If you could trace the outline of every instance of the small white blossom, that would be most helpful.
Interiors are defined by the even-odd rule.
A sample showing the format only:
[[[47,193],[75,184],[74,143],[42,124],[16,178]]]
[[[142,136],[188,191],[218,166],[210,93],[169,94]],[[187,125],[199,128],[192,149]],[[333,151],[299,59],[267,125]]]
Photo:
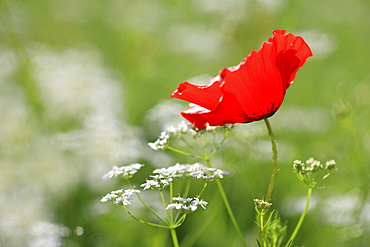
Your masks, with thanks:
[[[170,203],[172,204],[168,204],[168,207],[167,205],[166,210],[170,210],[175,208],[176,210],[180,210],[183,206],[183,204],[181,203]]]
[[[163,186],[168,186],[171,184],[169,183],[173,181],[173,179],[172,178],[169,178],[165,179],[161,179],[160,182]]]
[[[299,179],[306,184],[311,188],[315,186],[320,180],[324,180],[325,179],[329,176],[331,171],[335,168],[335,162],[334,160],[330,160],[326,162],[325,167],[320,161],[313,159],[315,158],[310,158],[304,163],[299,160],[295,160],[293,163],[293,168],[295,171]],[[322,173],[321,175],[319,174]]]
[[[230,130],[235,127],[235,124],[227,124],[223,126],[225,129]]]
[[[167,206],[166,209],[167,210],[175,209],[181,211],[185,213],[195,212],[200,205],[205,210],[208,203],[208,202],[205,201],[196,197],[192,198],[183,198],[179,196],[180,197],[173,197],[172,200],[176,202],[174,203],[172,203]]]
[[[266,209],[272,206],[272,203],[270,203],[260,199],[254,199],[255,206],[260,209]]]
[[[216,132],[220,130],[227,129],[225,130],[230,130],[236,125],[232,124],[227,124],[224,126],[211,126],[207,125],[205,129],[199,129],[195,128],[189,129],[189,131],[194,138],[201,136],[202,133],[207,132]]]
[[[204,209],[206,209],[206,207],[208,203],[209,202],[203,201],[205,200],[201,200],[198,198],[194,198],[194,200],[190,203],[195,206],[200,206]]]
[[[211,132],[217,130],[217,126],[207,126],[206,128],[206,132],[207,131]]]
[[[325,168],[330,170],[335,168],[335,166],[336,162],[334,160],[330,160],[326,162],[326,167]]]
[[[134,200],[133,194],[136,193],[140,193],[140,191],[139,190],[131,189],[127,189],[125,190],[121,189],[119,190],[113,191],[109,193],[100,200],[102,202],[113,201],[114,204],[127,205],[131,204],[130,200]]]
[[[144,187],[143,190],[151,189],[152,188],[159,188],[161,187],[158,181],[154,180],[146,180],[146,183],[139,185],[142,187]]]
[[[167,127],[167,132],[171,135],[176,137],[180,137],[185,134],[192,128],[194,128],[192,124],[188,123],[185,123],[185,121],[181,121],[179,125],[177,127],[171,126]]]
[[[197,163],[188,166],[189,175],[198,179],[211,180],[209,181],[213,180],[218,177],[219,178],[223,178],[224,175],[228,175],[229,173],[220,169],[214,168],[205,167],[204,165]]]
[[[168,167],[169,168],[165,168],[155,169],[152,173],[159,174],[163,177],[170,177],[175,178],[183,176],[184,173],[186,172],[187,168],[185,165],[182,165],[177,163],[176,165]]]
[[[195,138],[196,137],[200,136],[200,132],[194,129],[190,129],[189,132],[192,136],[193,137]]]
[[[177,178],[185,176],[186,177],[193,177],[199,179],[208,180],[210,181],[215,179],[216,178],[224,178],[222,177],[229,174],[229,173],[220,169],[214,168],[209,168],[199,163],[189,164],[182,165],[177,163],[176,165],[165,168],[156,169],[152,172],[159,175],[159,178]]]
[[[214,172],[214,176],[216,177],[223,178],[224,175],[229,175],[229,172],[218,169],[217,168]]]
[[[111,171],[110,171],[104,175],[103,174],[103,179],[106,179],[114,177],[121,176],[127,179],[130,178],[144,165],[142,164],[135,163],[127,166],[124,166],[120,167],[114,166]]]
[[[148,145],[154,150],[165,150],[167,147],[169,143],[169,140],[170,136],[166,131],[162,131],[158,139],[153,143],[149,143]]]

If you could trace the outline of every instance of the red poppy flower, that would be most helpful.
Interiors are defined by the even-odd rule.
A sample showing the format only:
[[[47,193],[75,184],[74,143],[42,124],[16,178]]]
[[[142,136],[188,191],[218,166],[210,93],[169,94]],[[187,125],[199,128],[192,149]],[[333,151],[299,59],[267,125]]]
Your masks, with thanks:
[[[263,43],[259,51],[253,51],[237,66],[222,69],[218,76],[211,80],[211,84],[204,86],[195,85],[185,82],[179,85],[176,91],[171,94],[171,98],[176,98],[190,102],[189,109],[181,113],[182,116],[194,124],[195,127],[202,129],[208,126],[222,126],[226,124],[241,123],[256,121],[272,116],[278,110],[282,103],[287,89],[293,81],[299,68],[302,67],[308,57],[312,56],[311,50],[302,37],[296,36],[292,34],[285,34],[286,30],[275,30],[272,37],[267,41]]]

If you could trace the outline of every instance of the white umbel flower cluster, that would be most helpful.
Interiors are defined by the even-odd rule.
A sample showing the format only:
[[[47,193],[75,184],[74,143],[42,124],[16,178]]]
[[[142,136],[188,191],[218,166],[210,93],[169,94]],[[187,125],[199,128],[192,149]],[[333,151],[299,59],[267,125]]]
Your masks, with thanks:
[[[162,131],[156,141],[152,143],[148,143],[149,147],[153,149],[154,150],[164,150],[168,147],[170,138],[173,137],[179,138],[186,134],[190,133],[190,135],[194,138],[200,137],[202,133],[207,132],[216,132],[223,129],[229,130],[233,128],[235,126],[232,124],[228,124],[224,126],[208,126],[204,129],[199,129],[195,128],[192,124],[182,121],[176,126],[171,126],[167,127],[166,131]]]
[[[148,143],[149,147],[153,149],[154,150],[164,150],[168,147],[170,136],[166,131],[162,131],[160,135],[157,140],[153,143]]]
[[[130,200],[134,200],[134,196],[133,198],[134,193],[140,193],[140,191],[139,190],[131,189],[127,189],[125,190],[121,189],[119,190],[113,191],[104,196],[100,201],[103,202],[112,201],[114,204],[123,205],[125,206],[131,204]]]
[[[184,122],[186,121],[181,121],[175,128],[175,126],[171,126],[167,127],[167,134],[168,132],[171,136],[180,137],[185,134],[189,132],[188,131],[194,128],[195,127],[192,124]]]
[[[254,199],[254,203],[256,208],[261,209],[267,209],[272,206],[272,203],[267,202],[261,199]]]
[[[320,161],[313,159],[315,158],[310,158],[304,163],[299,160],[295,160],[293,163],[293,169],[303,174],[310,174],[317,171],[324,170],[331,170],[335,168],[335,166],[336,162],[334,160],[330,160],[326,162],[325,167]]]
[[[149,176],[153,179],[147,179],[145,183],[144,183],[139,186],[143,187],[143,190],[152,189],[160,190],[165,188],[165,187],[169,186],[173,179],[169,177],[164,177],[159,175],[155,175],[153,176]]]
[[[175,203],[170,203],[166,208],[166,210],[176,209],[177,210],[188,213],[191,212],[193,212],[197,210],[199,206],[203,208],[205,210],[208,203],[208,202],[205,201],[196,197],[192,198],[173,197],[172,199],[174,202]]]
[[[207,181],[212,180],[216,178],[223,178],[224,176],[229,174],[229,173],[220,169],[207,167],[199,163],[189,164],[180,164],[178,163],[173,166],[171,166],[167,168],[162,168],[154,170],[153,173],[158,174],[163,177],[167,177],[176,178],[185,176],[186,177],[193,177],[198,179],[209,180]]]
[[[145,190],[150,189],[161,190],[170,185],[173,180],[183,177],[192,177],[203,180],[207,181],[211,181],[217,178],[222,178],[229,173],[220,169],[214,168],[209,168],[199,163],[189,164],[178,164],[178,163],[173,166],[166,168],[162,168],[156,169],[152,172],[155,174],[150,176],[151,179],[147,179],[146,182],[140,185]]]
[[[113,167],[112,170],[105,174],[102,178],[105,179],[120,176],[126,179],[128,179],[130,178],[144,165],[142,164],[135,163],[127,166],[118,167],[116,166]]]
[[[313,159],[315,158],[310,158],[304,162],[303,162],[299,160],[295,160],[293,163],[293,168],[297,175],[297,177],[311,188],[315,187],[316,184],[322,180],[326,179],[330,174],[333,169],[334,171],[336,162],[333,160],[328,160],[324,166],[320,161]]]

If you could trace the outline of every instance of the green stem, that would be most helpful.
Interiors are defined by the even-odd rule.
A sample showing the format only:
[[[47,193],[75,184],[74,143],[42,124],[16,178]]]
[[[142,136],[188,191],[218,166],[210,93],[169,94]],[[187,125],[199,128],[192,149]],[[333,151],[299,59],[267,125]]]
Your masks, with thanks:
[[[181,226],[181,224],[185,221],[187,214],[183,214],[175,223],[173,227],[173,228],[177,228],[177,227]]]
[[[209,156],[209,159],[212,158],[222,145],[226,139],[229,133],[229,130],[226,130],[225,134],[222,140],[221,141]]]
[[[161,223],[168,224],[168,222],[167,222],[151,208],[142,198],[139,193],[136,193],[137,198],[138,198],[143,205],[155,216],[161,221],[163,222]],[[132,184],[128,178],[127,181],[131,189],[134,189],[135,188]]]
[[[183,137],[181,137],[181,139],[186,145],[186,146],[192,150],[196,151],[196,153],[197,151],[199,155],[199,149],[195,148],[192,144],[191,146],[188,141]]]
[[[190,190],[190,179],[188,176],[186,179],[186,184],[184,192],[184,198],[187,198]]]
[[[220,193],[225,206],[230,218],[235,229],[244,247],[247,247],[247,244],[241,231],[236,220],[230,205],[227,198],[221,182],[220,179],[216,179],[216,182]]]
[[[165,208],[167,207],[167,203],[166,202],[165,197],[162,190],[159,190],[160,195],[162,200],[163,206]],[[171,216],[172,213],[168,211],[170,210],[166,210],[167,219],[169,220],[169,225],[171,226],[173,223],[173,219]]]
[[[246,247],[248,246],[240,229],[235,217],[228,200],[224,190],[221,182],[220,179],[217,179],[215,180],[220,193],[225,206],[233,225],[236,232],[242,243],[244,247]],[[208,167],[212,168],[212,166],[210,160],[211,159],[206,159],[207,165]],[[225,139],[227,135],[226,134],[224,139]]]
[[[262,238],[262,234],[264,230],[264,216],[263,214],[259,214],[259,219],[260,223],[259,221],[260,231],[260,239],[261,243],[265,244],[264,243],[264,242]]]
[[[123,207],[130,216],[137,221],[141,223],[147,224],[148,225],[157,227],[162,228],[168,229],[170,228],[169,226],[161,225],[145,221],[139,219],[132,214],[127,208],[128,207],[123,206]]]
[[[180,150],[172,147],[170,146],[166,147],[170,150],[178,153],[181,154],[192,157],[203,160],[204,158],[200,156],[194,155]]]
[[[173,228],[170,229],[170,230],[173,243],[173,246],[175,247],[179,247],[178,239],[177,237],[176,230]]]
[[[309,187],[308,190],[307,194],[307,198],[304,210],[293,232],[286,245],[286,247],[287,247],[291,246],[302,225],[304,220],[307,213],[311,198],[312,192],[312,187]]]
[[[202,189],[197,197],[199,199],[205,190],[208,184],[208,182],[205,182]]]
[[[270,124],[267,118],[264,119],[268,131],[271,142],[273,155],[272,158],[273,165],[272,168],[272,173],[270,181],[266,195],[264,199],[266,202],[270,202],[274,187],[277,174],[279,170],[278,167],[277,163],[278,157],[276,142],[275,136],[274,135]]]
[[[208,157],[209,152],[207,146],[207,144],[204,134],[201,134],[201,136],[203,147],[203,151],[204,157]]]
[[[170,191],[169,202],[172,203],[173,201],[173,184],[171,181],[170,186]],[[171,222],[171,225],[174,221],[174,215],[173,211],[175,210],[168,210],[170,211],[169,216],[169,222]]]

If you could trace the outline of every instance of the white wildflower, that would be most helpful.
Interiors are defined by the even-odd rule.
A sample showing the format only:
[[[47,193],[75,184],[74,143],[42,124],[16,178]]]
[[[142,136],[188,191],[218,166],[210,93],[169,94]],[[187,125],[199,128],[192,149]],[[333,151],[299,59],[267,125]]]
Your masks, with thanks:
[[[104,175],[103,174],[103,179],[106,179],[114,177],[121,176],[127,179],[130,178],[144,165],[142,164],[135,163],[127,166],[124,166],[120,167],[114,166],[111,171],[110,171]]]
[[[326,164],[325,169],[329,169],[330,170],[335,168],[335,164],[336,164],[335,160],[330,160],[326,162]]]
[[[326,162],[325,167],[320,161],[313,159],[315,158],[310,158],[304,163],[299,160],[295,160],[293,163],[293,168],[295,171],[299,179],[306,184],[311,188],[315,187],[316,184],[322,180],[326,179],[330,174],[331,172],[335,167],[335,162],[334,160],[330,160]]]
[[[177,127],[173,126],[171,126],[167,127],[167,132],[171,135],[176,137],[180,137],[188,132],[190,129],[194,128],[192,124],[188,123],[184,122],[186,121],[181,121],[179,125]]]
[[[127,205],[131,204],[130,200],[134,200],[133,194],[136,193],[140,193],[140,191],[139,190],[131,189],[127,189],[125,190],[121,189],[119,190],[113,191],[109,193],[100,200],[102,202],[113,201],[114,204]]]
[[[169,143],[169,140],[170,136],[166,131],[162,131],[158,139],[153,143],[149,143],[148,145],[154,150],[165,150],[167,147]]]
[[[255,206],[260,209],[266,209],[272,206],[272,203],[267,202],[261,199],[254,199]]]
[[[146,180],[146,183],[139,185],[142,187],[144,187],[143,190],[151,189],[152,187],[152,189],[155,188],[153,189],[157,188],[157,189],[161,187],[159,183],[159,182],[154,179],[155,180]]]
[[[166,209],[167,210],[175,209],[183,212],[184,213],[188,213],[196,211],[199,206],[201,206],[205,210],[208,203],[208,202],[198,198],[199,197],[189,198],[183,198],[179,196],[180,197],[173,197],[172,200],[176,202],[174,203],[172,203],[167,206]]]

